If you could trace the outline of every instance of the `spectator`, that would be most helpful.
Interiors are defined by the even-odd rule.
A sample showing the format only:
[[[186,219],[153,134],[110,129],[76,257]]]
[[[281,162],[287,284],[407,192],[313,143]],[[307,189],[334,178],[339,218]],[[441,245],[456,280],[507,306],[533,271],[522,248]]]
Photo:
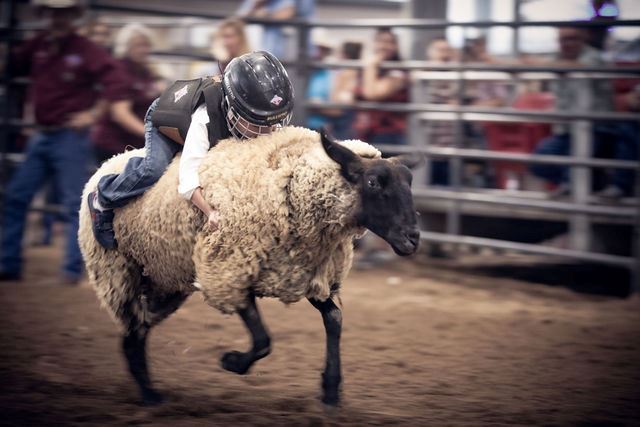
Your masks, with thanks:
[[[345,69],[335,73],[326,68],[314,71],[309,80],[307,99],[314,101],[344,103],[353,103],[354,93],[357,82],[357,69]],[[343,140],[355,138],[352,126],[354,116],[353,112],[337,108],[321,108],[308,116],[307,127],[317,129],[324,126],[328,126],[335,137]],[[317,54],[316,61],[323,61],[333,52],[333,46],[325,29],[318,28],[313,30],[312,37]],[[342,59],[349,59],[354,60],[359,58],[361,45],[357,43],[345,43],[341,55]]]
[[[409,98],[408,83],[408,77],[405,71],[398,69],[388,69],[379,67],[382,62],[401,62],[397,37],[388,26],[377,29],[374,41],[374,54],[367,62],[362,72],[362,76],[359,86],[356,91],[358,98],[367,101],[401,103],[408,102]],[[358,114],[357,124],[361,139],[374,144],[406,144],[406,115],[402,113],[397,113],[381,111],[371,111]]]
[[[483,36],[472,39],[466,39],[462,51],[462,62],[483,63],[491,63],[498,62],[487,52],[487,41],[486,37]]]
[[[112,49],[111,30],[107,24],[98,19],[93,19],[77,30],[78,34],[85,37],[106,50],[111,53]],[[64,222],[64,215],[51,212],[44,212],[42,218],[43,235],[41,241],[35,243],[47,246],[52,245],[53,235],[53,228],[56,221]],[[45,189],[45,201],[48,206],[60,205],[59,195],[60,190],[55,188],[52,182]],[[102,110],[103,106],[96,110]]]
[[[223,21],[218,25],[217,29],[213,35],[210,51],[216,63],[202,71],[197,73],[198,77],[214,76],[221,75],[228,64],[233,59],[251,51],[246,35],[244,22],[236,18],[231,18]]]
[[[101,46],[106,50],[110,52],[112,48],[112,41],[111,30],[106,23],[98,19],[92,19],[85,26],[79,29],[78,33],[95,43],[96,45]]]
[[[315,0],[244,0],[237,13],[241,17],[268,19],[282,21],[298,18],[308,19],[312,17],[315,11]],[[286,38],[282,26],[277,24],[264,24],[264,31],[262,48],[280,59],[287,58],[286,45]]]
[[[612,22],[618,19],[619,11],[615,0],[591,0],[591,4],[593,11],[593,15],[590,21],[605,21]],[[601,26],[599,27],[593,27],[586,29],[586,41],[588,45],[598,50],[603,51],[607,45],[608,33],[611,27],[609,26]]]
[[[358,85],[356,89],[356,99],[383,103],[388,102],[407,102],[409,98],[407,74],[404,70],[380,68],[382,62],[396,62],[400,61],[399,47],[397,37],[388,27],[381,27],[376,31],[373,48],[373,56],[366,62]],[[373,144],[405,144],[406,138],[406,115],[402,113],[375,111],[359,112],[356,121],[356,130],[359,134],[358,138]],[[356,268],[367,268],[393,259],[393,254],[385,243],[378,237],[369,235],[359,241],[361,255],[356,262]]]
[[[502,107],[508,105],[509,92],[506,84],[494,81],[472,81],[468,86],[468,91],[466,97],[469,105],[488,107]],[[499,62],[487,52],[487,42],[486,37],[479,37],[475,39],[466,39],[463,51],[463,61],[468,62],[484,64],[495,64]]]
[[[458,103],[457,99],[458,85],[456,81],[437,80],[429,81],[429,86],[427,103],[454,105]],[[426,59],[435,64],[445,64],[455,61],[457,54],[446,39],[435,39],[427,46],[426,53]]]
[[[427,60],[439,64],[452,62],[457,59],[457,55],[455,50],[451,46],[447,40],[443,38],[437,38],[432,41],[427,47],[426,52],[426,56]]]
[[[121,80],[118,66],[110,55],[102,48],[85,38],[76,34],[75,22],[82,14],[82,8],[76,3],[47,0],[39,0],[40,10],[48,21],[48,30],[40,33],[13,52],[11,65],[13,74],[29,74],[32,82],[31,94],[36,122],[43,128],[32,137],[24,161],[10,180],[5,196],[2,223],[2,236],[0,262],[0,280],[20,280],[22,264],[21,247],[27,210],[34,195],[52,173],[61,197],[67,222],[67,243],[63,271],[66,283],[77,283],[82,272],[82,260],[77,241],[78,213],[82,188],[88,177],[88,167],[91,149],[87,129],[95,122],[97,101],[96,83],[101,83],[105,98],[115,101],[114,94],[118,93]]]
[[[437,80],[429,81],[426,103],[435,104],[456,105],[458,102],[458,85],[457,81]],[[455,135],[455,124],[450,121],[440,121],[436,120],[428,123],[428,140],[430,146],[441,147],[449,147],[453,146]],[[443,64],[453,62],[456,58],[456,52],[450,45],[446,39],[435,39],[427,46],[426,53],[427,60],[437,64]],[[431,162],[431,184],[440,185],[449,185],[449,162],[446,160],[436,160]]]
[[[328,68],[321,68],[313,71],[310,76],[307,91],[307,99],[311,101],[326,102],[331,101],[332,73]],[[315,28],[312,33],[312,39],[316,54],[315,61],[323,61],[332,54],[333,46],[324,28]],[[307,121],[307,127],[314,129],[318,129],[331,123],[331,116],[337,116],[341,111],[333,109],[323,109],[309,114]]]
[[[331,101],[338,103],[349,104],[353,103],[358,82],[358,69],[346,69],[337,71],[334,78],[334,82],[331,95]],[[355,112],[352,110],[341,110],[340,114],[332,119],[332,130],[336,138],[344,140],[352,139],[356,137],[353,127]],[[348,60],[359,60],[361,54],[362,44],[353,42],[345,42],[342,47],[341,52],[341,59]]]
[[[615,111],[634,112],[640,111],[640,78],[619,78],[612,81],[615,94]],[[617,51],[611,53],[610,57],[612,62],[621,67],[636,66],[640,65],[640,36],[621,46]]]
[[[123,152],[128,145],[134,148],[142,148],[144,144],[144,125],[143,120],[147,109],[151,103],[161,93],[157,84],[159,78],[151,68],[148,62],[150,52],[152,48],[153,35],[148,28],[138,24],[131,24],[124,27],[118,32],[115,41],[114,55],[120,60],[123,82],[122,88],[126,88],[126,93],[121,95],[123,99],[113,102],[110,106],[109,113],[103,115],[94,128],[91,136],[93,141],[96,158],[99,164],[116,154]]]
[[[85,37],[106,50],[111,53],[112,49],[111,30],[107,24],[96,18],[91,20],[77,31],[78,34]],[[41,242],[36,242],[46,246],[51,245],[53,238],[53,228],[56,221],[64,222],[65,215],[51,212],[45,212],[42,217],[43,234]],[[47,205],[52,206],[60,204],[59,196],[60,190],[54,188],[54,183],[49,183],[45,189],[46,194],[45,199]],[[103,104],[101,107],[95,110],[100,112],[107,104]]]
[[[245,32],[244,22],[238,19],[227,19],[221,23],[216,33],[216,39],[214,42],[214,57],[218,60],[219,66],[219,70],[218,74],[221,74],[231,60],[242,55],[250,52],[251,50],[248,43]]]
[[[459,82],[455,80],[440,80],[434,79],[428,83],[426,102],[432,104],[459,105]],[[453,147],[456,136],[456,124],[449,120],[433,120],[427,124],[427,129],[430,146],[441,147]],[[426,59],[435,64],[444,64],[454,62],[459,56],[458,52],[450,46],[449,42],[443,38],[433,39],[426,50]],[[463,163],[463,183],[475,187],[485,187],[487,182],[484,162],[468,160]],[[430,163],[431,178],[430,183],[437,185],[449,185],[449,160],[435,160]],[[483,139],[479,130],[472,123],[462,123],[462,136],[466,148],[484,148]],[[467,59],[471,59],[475,62],[482,60],[489,60],[484,47],[475,39],[473,49],[467,48]],[[471,82],[466,85],[476,97],[479,90],[489,91],[493,82]],[[477,100],[466,94],[463,103],[473,103]]]
[[[610,81],[591,79],[561,79],[553,83],[552,90],[556,97],[556,108],[561,111],[574,111],[579,108],[589,111],[610,111],[614,108]],[[626,124],[596,122],[593,126],[592,140],[594,156],[601,156],[605,153],[618,160],[636,160],[638,156],[637,142],[632,129]],[[599,52],[586,44],[586,34],[582,29],[565,27],[558,30],[560,50],[555,65],[578,66],[597,66],[602,64]],[[541,141],[534,154],[563,155],[570,155],[571,137],[567,125],[555,125],[554,135]],[[554,195],[568,194],[569,188],[567,183],[569,169],[566,167],[540,164],[531,166],[532,173],[559,186]],[[614,198],[633,192],[633,172],[629,170],[614,170],[611,182],[599,195]]]

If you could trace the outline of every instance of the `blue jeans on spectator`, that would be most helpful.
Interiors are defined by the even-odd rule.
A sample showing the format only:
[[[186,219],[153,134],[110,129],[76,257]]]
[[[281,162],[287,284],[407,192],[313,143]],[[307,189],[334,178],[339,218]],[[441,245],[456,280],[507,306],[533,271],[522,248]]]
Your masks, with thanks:
[[[131,157],[122,173],[107,175],[101,178],[97,186],[99,203],[107,210],[124,206],[132,199],[142,194],[159,180],[181,146],[163,135],[153,125],[151,121],[151,115],[157,106],[158,100],[156,99],[149,108],[144,118],[145,132],[145,157]]]
[[[64,222],[65,218],[64,216],[57,213],[49,212],[45,212],[42,217],[43,236],[41,241],[37,243],[44,245],[49,245],[52,243],[53,233],[53,226],[56,221]],[[45,201],[47,205],[60,205],[59,195],[60,191],[51,183],[45,190]]]
[[[340,140],[347,140],[356,138],[355,131],[353,125],[355,118],[355,112],[347,110],[342,113],[341,115],[331,118],[331,123],[333,135]]]
[[[32,137],[27,149],[25,161],[21,164],[8,184],[4,198],[4,210],[2,219],[1,268],[3,272],[11,274],[20,274],[22,267],[22,242],[28,208],[35,194],[52,175],[55,180],[54,187],[60,189],[59,197],[64,209],[67,243],[63,269],[69,278],[75,279],[81,275],[83,262],[77,240],[78,224],[78,214],[82,190],[88,178],[88,164],[91,158],[90,138],[87,132],[68,129],[62,129],[54,131],[38,133]]]
[[[617,124],[595,124],[593,128],[593,157],[608,157],[618,160],[638,160],[639,152],[639,144],[637,136],[638,128],[633,124],[625,123]],[[541,141],[535,150],[535,154],[546,155],[556,155],[569,156],[571,144],[570,134],[561,134],[549,137]],[[535,164],[530,167],[532,173],[555,184],[561,184],[567,182],[569,177],[569,168],[565,166],[560,166],[544,164]],[[632,194],[634,184],[634,171],[627,169],[613,169],[611,184],[623,190],[625,194]]]

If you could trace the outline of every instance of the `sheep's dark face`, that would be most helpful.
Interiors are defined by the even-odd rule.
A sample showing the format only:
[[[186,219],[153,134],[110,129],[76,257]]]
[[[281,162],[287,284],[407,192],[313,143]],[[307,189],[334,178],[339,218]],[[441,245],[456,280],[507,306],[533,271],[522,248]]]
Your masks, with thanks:
[[[357,217],[358,225],[365,227],[387,241],[398,255],[404,256],[413,254],[417,250],[419,241],[419,231],[411,191],[411,185],[412,175],[409,169],[418,165],[423,159],[419,156],[410,156],[406,155],[394,157],[387,159],[363,159],[334,141],[324,132],[321,132],[321,139],[325,150],[329,156],[341,166],[341,172],[345,179],[357,187],[360,194],[360,207]]]

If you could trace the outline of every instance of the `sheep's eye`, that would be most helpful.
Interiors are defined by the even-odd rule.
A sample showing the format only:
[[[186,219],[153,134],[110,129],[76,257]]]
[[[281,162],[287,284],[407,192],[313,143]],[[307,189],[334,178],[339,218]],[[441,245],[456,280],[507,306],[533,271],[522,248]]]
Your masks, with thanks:
[[[370,188],[374,188],[374,189],[379,187],[377,180],[374,178],[369,178],[367,183],[369,187]]]

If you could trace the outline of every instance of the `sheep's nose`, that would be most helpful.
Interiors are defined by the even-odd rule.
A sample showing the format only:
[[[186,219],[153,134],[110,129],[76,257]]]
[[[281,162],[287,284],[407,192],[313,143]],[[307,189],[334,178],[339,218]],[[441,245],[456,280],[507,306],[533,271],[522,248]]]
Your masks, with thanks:
[[[420,234],[419,229],[415,228],[405,233],[405,234],[408,240],[412,242],[416,246],[420,238]]]

